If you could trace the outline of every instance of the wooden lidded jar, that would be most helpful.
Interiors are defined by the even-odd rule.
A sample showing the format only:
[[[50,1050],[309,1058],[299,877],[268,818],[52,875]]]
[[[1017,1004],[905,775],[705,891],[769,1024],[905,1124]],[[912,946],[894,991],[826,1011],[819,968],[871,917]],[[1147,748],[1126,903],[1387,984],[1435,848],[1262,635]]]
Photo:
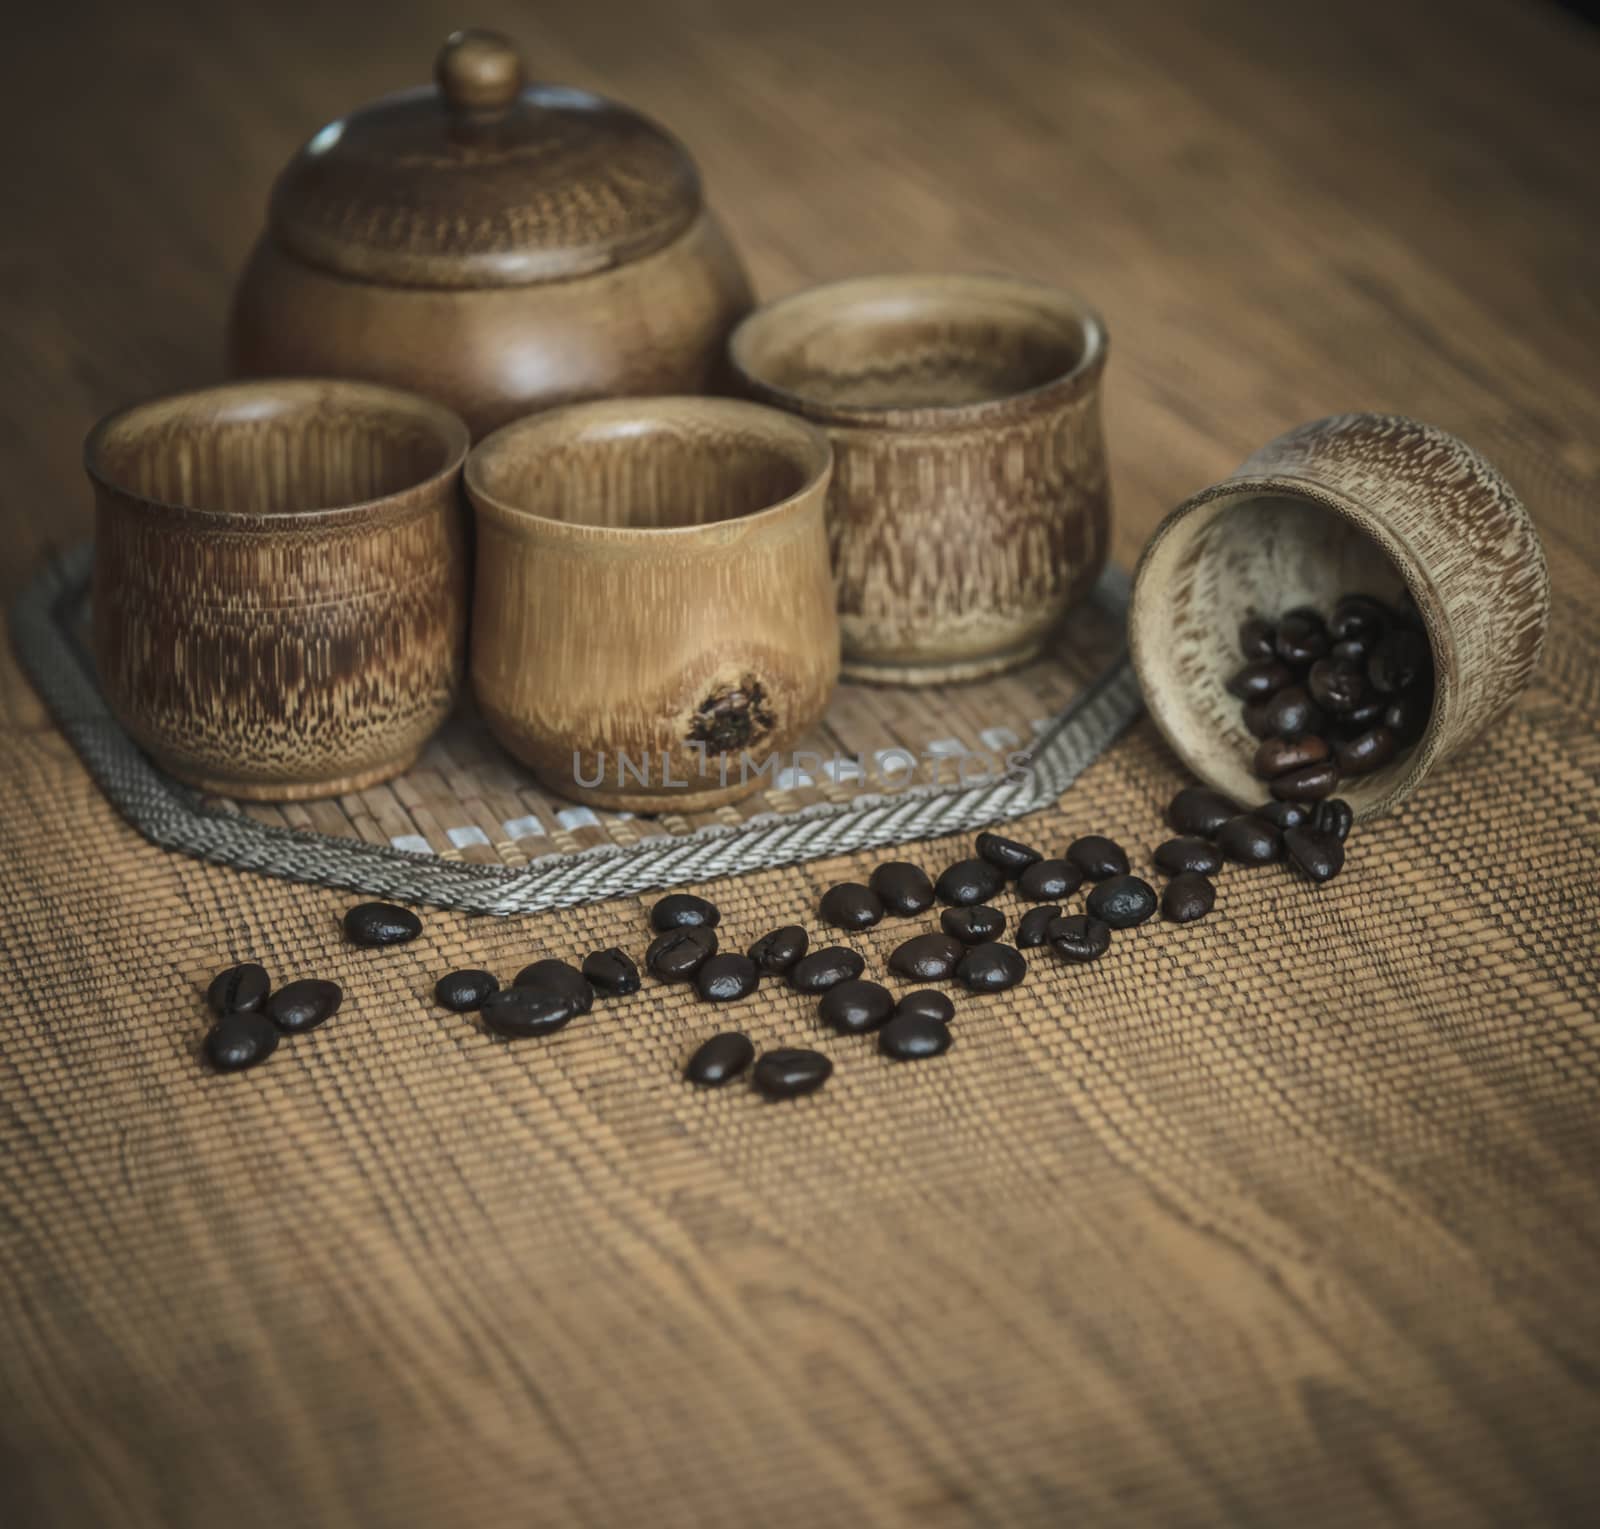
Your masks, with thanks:
[[[655,123],[621,105],[578,90],[525,83],[521,61],[508,40],[487,31],[460,31],[449,37],[436,60],[436,85],[393,94],[321,128],[289,163],[272,190],[268,224],[239,283],[229,327],[229,366],[238,375],[334,376],[371,380],[418,391],[457,411],[476,435],[537,409],[580,398],[706,391],[728,333],[752,302],[743,266],[702,199],[698,173],[683,147]]]

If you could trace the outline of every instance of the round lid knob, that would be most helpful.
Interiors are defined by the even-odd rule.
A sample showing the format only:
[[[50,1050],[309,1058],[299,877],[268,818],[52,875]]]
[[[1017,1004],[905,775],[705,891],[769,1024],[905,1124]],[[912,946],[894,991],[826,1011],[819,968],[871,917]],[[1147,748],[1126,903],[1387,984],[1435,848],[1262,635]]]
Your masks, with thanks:
[[[435,61],[435,78],[447,106],[454,113],[472,115],[503,115],[516,101],[525,83],[522,62],[512,43],[500,33],[481,29],[461,29],[448,36]]]

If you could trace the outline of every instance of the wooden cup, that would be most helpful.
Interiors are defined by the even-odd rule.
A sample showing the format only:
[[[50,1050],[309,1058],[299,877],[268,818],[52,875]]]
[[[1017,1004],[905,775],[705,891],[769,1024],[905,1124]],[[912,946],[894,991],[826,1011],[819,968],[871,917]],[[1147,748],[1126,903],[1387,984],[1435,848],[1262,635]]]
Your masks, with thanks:
[[[463,672],[467,568],[459,474],[469,444],[466,426],[450,411],[412,394],[364,383],[277,380],[223,386],[146,403],[106,417],[86,438],[85,463],[96,497],[92,643],[104,694],[123,727],[171,774],[202,789],[248,799],[297,800],[359,789],[404,771],[451,709]]]
[[[746,402],[698,398],[650,398],[574,405],[535,415],[497,431],[475,446],[464,477],[479,523],[472,670],[478,704],[501,743],[556,793],[602,806],[644,811],[697,810],[740,799],[773,778],[756,772],[821,717],[839,670],[839,641],[823,517],[832,460],[826,437],[806,423]]]
[[[1268,795],[1249,767],[1257,746],[1224,682],[1243,663],[1236,639],[1241,620],[1310,604],[1328,614],[1339,595],[1360,592],[1391,601],[1408,589],[1423,617],[1434,661],[1436,699],[1422,739],[1381,770],[1348,780],[1338,791],[1362,819],[1390,811],[1411,794],[1431,767],[1463,749],[1512,704],[1537,667],[1549,616],[1549,583],[1544,553],[1529,515],[1496,470],[1462,441],[1425,424],[1392,415],[1351,414],[1305,425],[1267,444],[1229,477],[1188,499],[1168,516],[1148,545],[1136,570],[1130,617],[1132,656],[1152,719],[1196,777],[1246,806]]]
[[[851,280],[811,289],[768,305],[743,320],[729,341],[731,367],[749,396],[815,421],[827,430],[837,460],[828,518],[848,678],[927,685],[994,674],[1026,662],[1103,568],[1109,540],[1109,492],[1098,402],[1107,341],[1100,320],[1074,297],[1022,280],[981,276],[909,275]]]

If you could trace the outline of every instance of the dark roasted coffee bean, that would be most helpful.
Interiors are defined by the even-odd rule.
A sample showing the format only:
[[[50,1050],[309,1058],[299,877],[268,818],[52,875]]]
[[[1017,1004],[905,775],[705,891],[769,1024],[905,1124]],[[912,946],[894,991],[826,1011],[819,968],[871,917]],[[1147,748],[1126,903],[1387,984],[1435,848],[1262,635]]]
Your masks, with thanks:
[[[1345,850],[1343,842],[1332,834],[1320,832],[1313,828],[1302,827],[1288,830],[1285,834],[1285,847],[1289,861],[1301,872],[1315,882],[1320,883],[1330,880],[1339,873],[1344,864]]]
[[[1205,875],[1194,872],[1186,872],[1173,878],[1164,888],[1161,900],[1162,917],[1170,922],[1187,923],[1203,918],[1212,910],[1215,898],[1215,886]]]
[[[1252,767],[1258,777],[1269,780],[1294,770],[1325,761],[1331,753],[1326,740],[1314,733],[1292,739],[1276,738],[1264,740],[1259,746],[1254,756]]]
[[[1170,875],[1190,873],[1213,875],[1220,871],[1224,862],[1223,856],[1213,843],[1192,836],[1167,840],[1155,850],[1153,858],[1158,868]]]
[[[720,922],[720,912],[712,903],[696,895],[677,893],[662,897],[650,910],[650,926],[658,932],[687,927],[700,927],[715,928]]]
[[[654,939],[646,951],[645,966],[651,975],[662,981],[688,981],[702,963],[717,951],[718,940],[714,930],[704,926],[689,926],[664,932]]]
[[[684,1075],[687,1081],[705,1087],[721,1086],[744,1072],[755,1058],[754,1046],[745,1034],[730,1031],[717,1034],[706,1041],[697,1049],[687,1065]]]
[[[1080,887],[1085,876],[1078,867],[1063,859],[1044,859],[1027,868],[1017,880],[1016,889],[1019,896],[1032,901],[1054,901],[1070,895]]]
[[[904,994],[896,1004],[895,1011],[896,1016],[911,1015],[927,1016],[947,1023],[954,1017],[955,1009],[953,1001],[945,994],[932,989],[919,989]]]
[[[911,938],[898,947],[889,957],[888,966],[892,972],[912,980],[928,982],[948,980],[965,953],[965,947],[957,940],[943,933],[927,933]]]
[[[1275,643],[1278,656],[1286,663],[1298,667],[1311,663],[1327,653],[1331,640],[1326,626],[1318,614],[1307,610],[1298,610],[1281,617],[1276,626]]]
[[[1171,827],[1180,834],[1191,834],[1213,839],[1220,828],[1240,811],[1238,806],[1219,792],[1205,787],[1192,786],[1181,789],[1168,806],[1167,819]]]
[[[1087,963],[1100,958],[1109,950],[1111,939],[1110,927],[1097,918],[1081,914],[1067,916],[1052,922],[1047,935],[1048,945],[1063,959],[1076,963]]]
[[[747,953],[762,974],[777,975],[787,973],[792,966],[805,955],[809,947],[809,937],[802,927],[792,925],[779,928],[761,937],[750,946]]]
[[[879,1032],[878,1049],[886,1057],[899,1061],[924,1059],[938,1056],[948,1050],[952,1043],[952,1034],[945,1023],[931,1016],[915,1014],[900,1014],[893,1019]]]
[[[1359,733],[1381,721],[1389,698],[1370,690],[1361,703],[1337,720],[1342,734]]]
[[[1308,765],[1275,778],[1270,782],[1269,789],[1274,796],[1283,800],[1302,801],[1315,801],[1327,796],[1338,787],[1340,779],[1339,767],[1335,761],[1329,760],[1320,763]]]
[[[1143,923],[1155,913],[1158,901],[1153,888],[1141,878],[1129,874],[1112,878],[1099,884],[1088,896],[1085,904],[1087,913],[1114,929],[1125,929]]]
[[[1103,835],[1087,835],[1077,839],[1067,848],[1066,859],[1092,881],[1102,881],[1114,876],[1125,875],[1129,869],[1128,858],[1123,849],[1113,841]]]
[[[1334,643],[1329,652],[1329,659],[1346,664],[1356,664],[1363,670],[1375,640],[1364,639],[1345,639]]]
[[[931,907],[935,899],[933,884],[925,872],[918,866],[905,862],[888,862],[876,867],[868,884],[878,896],[887,914],[900,917],[912,916]]]
[[[974,858],[960,861],[946,869],[940,876],[936,884],[936,893],[940,900],[953,905],[962,906],[986,902],[1001,890],[1005,879],[1002,873],[986,860]]]
[[[1330,835],[1342,842],[1346,840],[1353,824],[1354,816],[1349,803],[1341,798],[1330,798],[1317,804],[1311,819],[1311,826],[1319,832]]]
[[[1290,684],[1294,674],[1284,662],[1274,659],[1248,663],[1230,676],[1225,685],[1229,693],[1242,700],[1263,700]]]
[[[1026,962],[1019,952],[1007,943],[989,942],[973,947],[966,952],[956,969],[956,976],[968,989],[977,992],[999,992],[1013,987],[1022,981],[1026,973]]]
[[[694,975],[695,986],[701,997],[712,1002],[731,1002],[744,998],[755,991],[759,980],[758,968],[749,957],[735,953],[720,953],[708,957],[697,969]]]
[[[1274,735],[1273,718],[1275,714],[1272,709],[1273,702],[1270,697],[1267,701],[1256,701],[1244,703],[1241,714],[1246,728],[1257,739]]]
[[[871,928],[881,921],[884,915],[884,906],[877,894],[864,884],[847,882],[836,885],[823,894],[819,907],[819,913],[824,922],[845,930],[857,931]]]
[[[1375,688],[1386,695],[1392,695],[1408,689],[1431,673],[1431,652],[1426,636],[1410,628],[1399,628],[1388,632],[1372,651],[1367,666],[1368,677]]]
[[[1379,769],[1393,758],[1397,750],[1397,741],[1394,733],[1388,728],[1379,726],[1336,745],[1335,756],[1343,775],[1360,775]]]
[[[1323,715],[1302,686],[1292,685],[1273,696],[1264,706],[1264,714],[1269,726],[1269,736],[1295,737],[1308,733],[1319,733],[1325,724]]]
[[[1389,623],[1390,615],[1388,608],[1381,602],[1367,595],[1352,594],[1341,597],[1335,605],[1329,626],[1330,634],[1337,640],[1365,639],[1370,641],[1381,635]]]
[[[1319,660],[1311,666],[1307,680],[1307,690],[1317,706],[1330,715],[1341,716],[1348,714],[1362,704],[1368,690],[1364,669],[1361,665],[1329,657]]]
[[[894,1011],[896,1002],[889,990],[876,982],[859,979],[853,979],[838,984],[827,991],[821,999],[818,1012],[823,1021],[836,1030],[846,1033],[866,1033],[883,1025]]]
[[[756,1089],[769,1099],[793,1098],[809,1093],[821,1087],[831,1075],[833,1064],[826,1056],[812,1050],[781,1048],[763,1054],[756,1063],[753,1078]]]
[[[347,941],[358,946],[373,948],[406,943],[420,935],[423,926],[417,914],[407,908],[383,902],[367,902],[348,909],[343,918],[343,928]]]
[[[293,981],[274,992],[267,1002],[264,1011],[273,1024],[286,1033],[303,1033],[314,1029],[339,1010],[344,992],[340,985],[332,981],[312,978]]]
[[[1041,852],[1023,844],[987,832],[977,835],[975,847],[979,857],[987,861],[1009,878],[1014,878],[1019,875],[1028,867],[1042,858]]]
[[[1226,823],[1218,833],[1216,841],[1228,858],[1242,864],[1259,865],[1278,860],[1282,851],[1282,831],[1274,824],[1252,814],[1240,814]]]
[[[640,974],[633,960],[620,948],[612,947],[590,953],[584,960],[581,973],[594,990],[607,996],[623,996],[638,991],[641,986]]]
[[[586,1014],[591,1010],[594,1000],[594,989],[588,980],[575,968],[565,961],[554,959],[542,959],[523,968],[514,978],[513,986],[521,988],[536,988],[555,992],[566,999],[576,1015]]]
[[[1241,656],[1248,661],[1271,660],[1276,657],[1275,632],[1272,624],[1260,617],[1250,617],[1241,623],[1238,630],[1238,640]]]
[[[830,946],[814,951],[797,962],[789,971],[789,979],[792,987],[799,991],[809,993],[821,993],[840,983],[860,977],[865,965],[863,957],[855,951],[840,946]]]
[[[1006,918],[1003,912],[989,905],[977,905],[968,907],[950,908],[943,911],[940,922],[944,932],[966,944],[972,945],[995,939],[1005,928]]]
[[[438,979],[434,991],[435,1000],[442,1006],[455,1012],[467,1012],[478,1009],[484,999],[499,989],[498,980],[489,972],[479,969],[462,969],[450,973]]]
[[[271,991],[270,977],[263,967],[255,963],[241,963],[220,972],[211,980],[207,992],[207,1002],[214,1014],[219,1016],[229,1013],[259,1010],[266,1001]]]
[[[554,1033],[569,1023],[575,1014],[570,998],[553,989],[544,987],[513,987],[489,995],[480,1003],[479,1012],[486,1026],[495,1033],[510,1038],[533,1038]]]
[[[1274,800],[1253,808],[1251,815],[1263,819],[1280,830],[1310,822],[1311,810],[1308,804]]]
[[[1062,909],[1056,905],[1044,905],[1029,909],[1022,917],[1018,923],[1015,935],[1015,943],[1019,949],[1035,948],[1045,943],[1047,927],[1053,919],[1062,915]]]
[[[1409,746],[1420,740],[1427,728],[1433,705],[1432,687],[1420,686],[1412,690],[1391,698],[1382,713],[1382,722],[1395,736],[1399,746]]]
[[[279,1032],[265,1015],[255,1010],[235,1010],[224,1014],[207,1034],[204,1044],[205,1055],[212,1067],[219,1071],[235,1071],[250,1067],[268,1058],[278,1046]]]

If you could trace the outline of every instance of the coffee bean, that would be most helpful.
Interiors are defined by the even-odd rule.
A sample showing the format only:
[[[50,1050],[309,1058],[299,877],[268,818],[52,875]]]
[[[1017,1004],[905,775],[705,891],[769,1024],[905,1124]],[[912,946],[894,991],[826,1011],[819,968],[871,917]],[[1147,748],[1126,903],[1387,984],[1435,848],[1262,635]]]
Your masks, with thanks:
[[[1285,801],[1270,801],[1252,809],[1251,815],[1264,820],[1281,830],[1310,821],[1311,812],[1308,804]]]
[[[487,997],[499,989],[498,980],[489,972],[479,969],[462,969],[450,973],[438,979],[434,991],[435,1000],[442,1006],[455,1012],[475,1011]]]
[[[409,909],[385,902],[367,902],[353,907],[345,913],[342,923],[346,939],[354,945],[373,948],[406,943],[420,935],[423,926],[418,915]]]
[[[1215,886],[1205,875],[1194,872],[1185,872],[1173,878],[1165,887],[1161,899],[1161,910],[1163,918],[1170,922],[1187,923],[1203,918],[1212,910],[1215,898]]]
[[[1016,889],[1019,896],[1032,901],[1055,901],[1070,895],[1080,887],[1084,878],[1083,870],[1063,859],[1044,859],[1027,868],[1017,880]]]
[[[1339,767],[1335,761],[1328,760],[1321,763],[1308,765],[1275,778],[1270,782],[1269,789],[1274,796],[1282,800],[1315,801],[1328,795],[1338,786],[1340,779]]]
[[[1345,715],[1361,705],[1368,693],[1364,667],[1354,662],[1343,661],[1330,657],[1319,660],[1310,667],[1306,687],[1314,703],[1325,712],[1335,716]]]
[[[790,985],[798,991],[809,993],[821,993],[841,983],[860,977],[865,965],[863,957],[855,951],[840,946],[830,946],[818,950],[802,958],[789,970]]]
[[[1361,732],[1377,723],[1382,719],[1388,703],[1384,696],[1370,690],[1362,702],[1338,719],[1337,724],[1345,735]]]
[[[815,1051],[791,1048],[781,1048],[763,1054],[756,1063],[753,1078],[756,1088],[769,1099],[793,1098],[809,1093],[821,1087],[831,1075],[833,1064],[827,1057]]]
[[[255,1010],[235,1010],[224,1014],[205,1037],[204,1053],[211,1066],[220,1072],[242,1070],[268,1058],[278,1046],[279,1033],[266,1016]]]
[[[1245,703],[1241,713],[1246,729],[1257,739],[1275,735],[1273,724],[1272,699]]]
[[[1369,680],[1378,691],[1390,695],[1406,690],[1429,674],[1432,668],[1431,651],[1425,635],[1407,628],[1398,628],[1387,633],[1374,649],[1368,661],[1367,671]]]
[[[948,980],[965,953],[965,949],[959,941],[943,933],[927,933],[910,938],[890,955],[887,965],[892,972],[912,980],[928,982]]]
[[[1032,908],[1025,913],[1018,923],[1015,936],[1015,943],[1019,949],[1035,948],[1045,943],[1047,927],[1052,920],[1061,916],[1062,910],[1058,905],[1045,905]]]
[[[1316,883],[1321,883],[1332,879],[1343,867],[1345,851],[1343,842],[1332,834],[1320,832],[1313,828],[1301,827],[1287,830],[1284,837],[1287,857],[1296,868]]]
[[[1259,617],[1250,617],[1241,623],[1238,630],[1239,653],[1248,661],[1271,660],[1276,657],[1275,630],[1271,623]]]
[[[575,1015],[587,1014],[591,1009],[594,1001],[594,989],[586,978],[567,962],[556,959],[543,959],[526,966],[514,978],[513,987],[541,989],[557,993],[568,1001]]]
[[[1170,875],[1193,873],[1213,876],[1222,868],[1224,861],[1223,855],[1212,843],[1197,837],[1182,837],[1165,841],[1155,850],[1153,858],[1158,868]]]
[[[1365,662],[1374,643],[1374,639],[1347,639],[1335,642],[1330,649],[1329,658],[1347,664],[1353,664],[1360,667],[1364,673]]]
[[[314,1029],[339,1010],[344,992],[340,985],[332,981],[312,978],[293,981],[274,992],[267,1002],[264,1012],[274,1025],[286,1033],[303,1033]]]
[[[886,862],[875,869],[869,881],[870,888],[878,895],[887,914],[902,917],[913,916],[932,906],[935,896],[933,885],[926,873],[918,866],[905,862]]]
[[[956,968],[956,976],[968,989],[977,992],[999,992],[1013,987],[1022,981],[1026,973],[1026,962],[1019,952],[1007,943],[989,942],[972,947],[963,957]]]
[[[1310,663],[1327,653],[1330,642],[1329,633],[1320,615],[1307,609],[1299,609],[1281,617],[1276,626],[1275,644],[1278,656],[1286,663],[1299,667]]]
[[[918,989],[902,995],[895,1007],[896,1016],[915,1015],[929,1017],[947,1023],[954,1017],[955,1009],[953,1001],[945,994],[932,989]]]
[[[1426,730],[1432,713],[1433,695],[1431,687],[1420,686],[1389,700],[1382,713],[1382,723],[1394,734],[1399,745],[1408,746],[1418,741]]]
[[[949,904],[960,906],[986,902],[1001,890],[1005,879],[1002,873],[986,860],[974,858],[958,862],[947,868],[939,877],[935,889],[939,899]]]
[[[941,917],[941,925],[945,933],[969,945],[978,944],[995,938],[1003,931],[1006,921],[1005,914],[998,909],[987,905],[945,909]]]
[[[1205,787],[1191,786],[1180,790],[1169,805],[1167,812],[1168,823],[1178,833],[1214,838],[1222,826],[1239,812],[1238,806],[1221,793]]]
[[[1125,874],[1102,882],[1088,895],[1085,905],[1088,914],[1115,929],[1125,929],[1143,923],[1155,913],[1158,899],[1152,887],[1141,878]]]
[[[704,926],[689,926],[662,932],[648,947],[645,960],[646,969],[660,981],[688,981],[705,960],[717,952],[718,940],[714,930]]]
[[[611,947],[590,953],[585,959],[582,968],[582,975],[596,992],[609,996],[624,996],[638,991],[641,986],[641,978],[637,966],[621,948]]]
[[[1308,734],[1295,739],[1275,738],[1264,740],[1259,746],[1253,758],[1252,767],[1257,776],[1269,780],[1306,766],[1320,763],[1329,758],[1330,750],[1327,741],[1318,735]]]
[[[1217,844],[1229,859],[1243,864],[1256,865],[1269,863],[1280,858],[1282,851],[1282,832],[1276,825],[1252,814],[1240,814],[1224,825],[1217,835]]]
[[[1319,733],[1326,724],[1322,712],[1313,702],[1307,691],[1299,685],[1291,685],[1278,693],[1265,703],[1263,713],[1269,729],[1268,736],[1297,737],[1307,733]]]
[[[480,1005],[479,1012],[488,1029],[507,1038],[534,1038],[554,1033],[569,1023],[576,1013],[568,997],[549,987],[513,987],[489,994]]]
[[[876,982],[853,979],[838,984],[827,991],[821,999],[818,1012],[823,1021],[833,1028],[844,1033],[865,1033],[881,1027],[895,1010],[895,1000],[889,990]]]
[[[720,953],[709,956],[697,969],[694,975],[695,986],[701,997],[712,1002],[731,1002],[744,998],[756,990],[760,976],[755,963],[747,956],[735,953]]]
[[[1342,775],[1361,775],[1379,769],[1394,757],[1398,746],[1396,736],[1389,728],[1378,726],[1351,739],[1337,743],[1335,753]]]
[[[1311,819],[1311,826],[1318,832],[1330,835],[1342,842],[1346,840],[1353,824],[1353,811],[1347,801],[1339,798],[1330,798],[1317,804]]]
[[[1390,615],[1388,608],[1373,597],[1361,594],[1352,594],[1341,597],[1335,605],[1329,627],[1330,633],[1336,640],[1373,639],[1381,635],[1389,623]]]
[[[856,931],[868,929],[880,922],[884,915],[884,906],[876,893],[863,884],[846,882],[836,885],[823,894],[819,907],[819,913],[823,921],[841,929]]]
[[[709,901],[691,894],[676,893],[665,896],[652,906],[650,913],[651,927],[658,932],[687,927],[715,928],[720,922],[720,911]]]
[[[927,1059],[943,1054],[952,1045],[952,1034],[945,1023],[931,1016],[915,1014],[898,1015],[882,1028],[878,1038],[878,1050],[886,1057],[898,1061]]]
[[[1066,858],[1090,880],[1099,882],[1114,876],[1125,875],[1129,869],[1128,858],[1123,849],[1113,841],[1103,835],[1088,835],[1076,839],[1068,848]]]
[[[1042,858],[1040,851],[1014,841],[987,832],[978,835],[975,844],[975,848],[980,858],[986,860],[1008,878],[1014,878]]]
[[[790,925],[779,928],[761,937],[750,946],[747,953],[761,973],[769,975],[780,975],[788,972],[793,965],[806,954],[809,944],[808,934],[801,926]]]
[[[1241,700],[1263,700],[1290,684],[1294,674],[1284,662],[1274,659],[1253,661],[1238,670],[1225,682],[1228,692]]]
[[[265,969],[257,963],[241,963],[220,972],[211,980],[207,992],[207,1001],[214,1014],[221,1016],[229,1013],[259,1010],[266,1001],[271,991],[270,979]]]
[[[754,1046],[745,1034],[730,1031],[717,1034],[706,1041],[695,1051],[685,1070],[686,1081],[707,1087],[721,1086],[745,1071],[754,1059]]]
[[[1100,958],[1109,950],[1111,939],[1111,928],[1098,918],[1080,914],[1057,919],[1050,925],[1047,936],[1048,944],[1063,959],[1076,963],[1087,963]]]

